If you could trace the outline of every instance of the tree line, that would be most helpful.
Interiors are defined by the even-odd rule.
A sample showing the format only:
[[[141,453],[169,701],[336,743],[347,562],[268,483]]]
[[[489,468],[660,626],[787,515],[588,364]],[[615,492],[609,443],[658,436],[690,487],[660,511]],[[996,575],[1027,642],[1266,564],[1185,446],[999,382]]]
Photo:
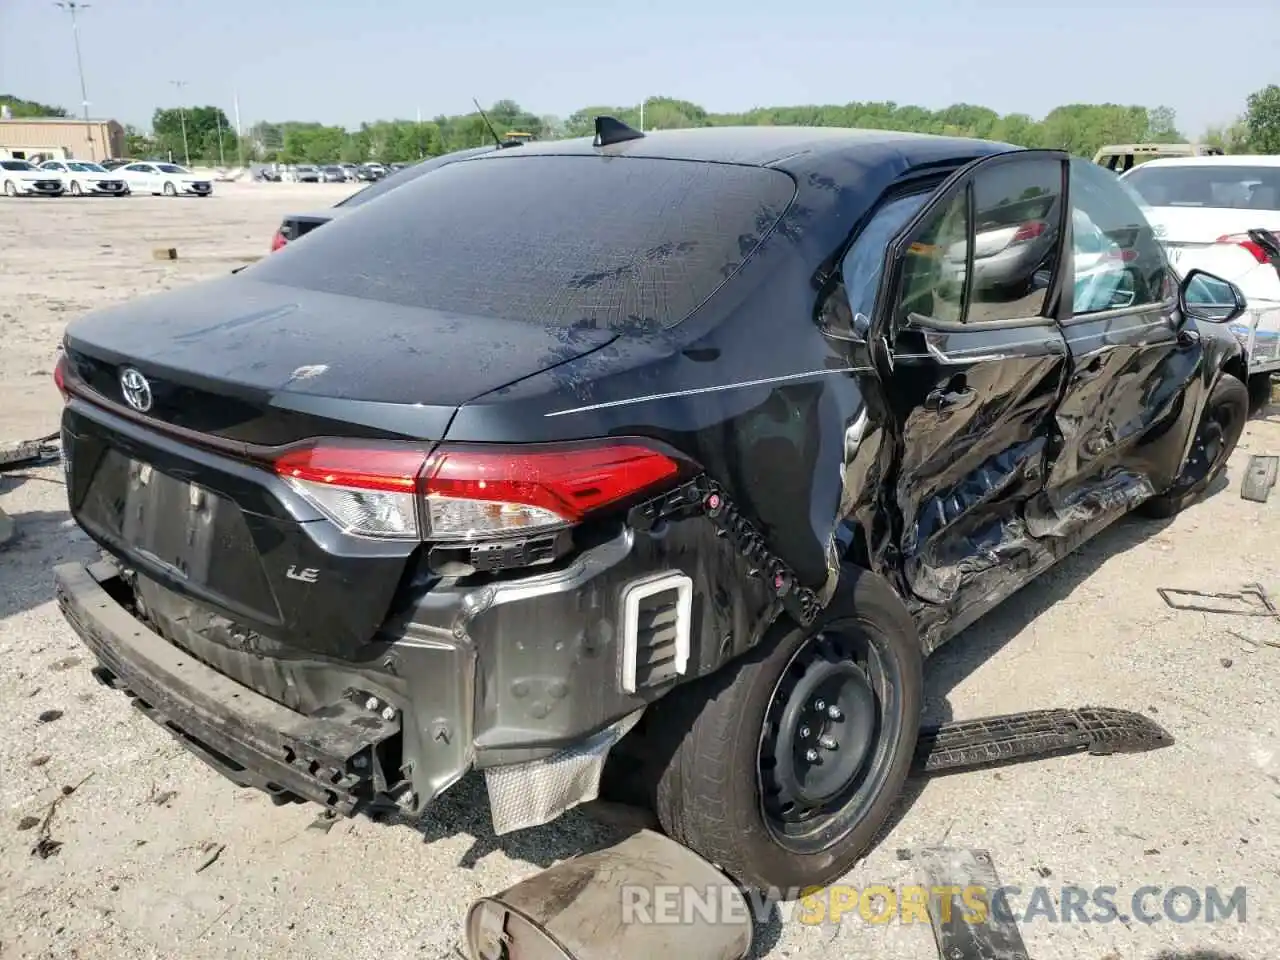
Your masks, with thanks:
[[[512,100],[500,100],[484,111],[422,120],[382,120],[361,124],[357,130],[311,122],[258,122],[238,136],[222,109],[214,105],[156,109],[149,132],[127,127],[127,153],[132,157],[170,157],[200,165],[232,166],[244,162],[321,163],[344,162],[407,162],[492,142],[493,136],[521,132],[545,139],[590,135],[595,115],[608,114],[636,127],[641,125],[640,105],[603,105],[584,108],[563,118],[533,114]],[[1089,158],[1104,144],[1139,142],[1183,142],[1189,137],[1178,129],[1173,108],[1076,103],[1057,107],[1040,120],[1022,113],[1002,114],[985,107],[961,103],[937,110],[885,102],[759,108],[739,113],[717,113],[685,100],[654,96],[643,103],[643,125],[646,130],[734,125],[802,125],[873,128],[982,138],[1024,146],[1062,149]],[[1244,113],[1230,124],[1205,130],[1198,141],[1234,153],[1280,153],[1280,85],[1271,85],[1248,96]],[[9,104],[14,116],[68,116],[64,109],[0,94],[0,104]]]

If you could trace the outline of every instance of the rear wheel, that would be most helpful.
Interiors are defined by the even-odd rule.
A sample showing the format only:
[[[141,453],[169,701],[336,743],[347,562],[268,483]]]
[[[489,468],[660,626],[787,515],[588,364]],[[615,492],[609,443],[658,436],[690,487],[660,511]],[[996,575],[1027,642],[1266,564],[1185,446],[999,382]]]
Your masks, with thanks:
[[[15,184],[11,181],[6,180],[4,184],[4,192],[7,197],[14,198],[17,196],[17,189]]]
[[[1223,471],[1243,432],[1249,413],[1249,389],[1232,374],[1222,373],[1211,392],[1197,426],[1190,453],[1177,479],[1169,490],[1144,502],[1138,509],[1144,515],[1155,518],[1172,517],[1200,498]]]
[[[788,622],[777,624],[756,649],[721,672],[673,691],[657,708],[651,747],[660,759],[654,808],[666,832],[744,884],[760,888],[792,888],[826,884],[845,874],[870,845],[889,814],[908,774],[918,733],[922,700],[922,655],[913,621],[889,586],[866,571],[846,567],[841,590],[813,627],[803,629]]]

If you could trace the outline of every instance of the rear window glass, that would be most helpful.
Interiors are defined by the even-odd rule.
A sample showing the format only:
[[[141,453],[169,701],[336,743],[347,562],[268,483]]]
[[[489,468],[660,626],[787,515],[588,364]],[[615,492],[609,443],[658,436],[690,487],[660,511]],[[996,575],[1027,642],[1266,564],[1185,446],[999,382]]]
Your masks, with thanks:
[[[643,158],[603,158],[591,156],[528,156],[481,159],[452,163],[397,188],[394,202],[371,204],[250,267],[242,276],[333,293],[449,312],[558,326],[585,326],[640,330],[669,327],[683,320],[749,257],[787,208],[796,188],[788,175],[766,168]]]
[[[1141,166],[1124,177],[1124,182],[1139,192],[1149,205],[1160,207],[1175,206],[1280,211],[1280,166],[1206,165]]]

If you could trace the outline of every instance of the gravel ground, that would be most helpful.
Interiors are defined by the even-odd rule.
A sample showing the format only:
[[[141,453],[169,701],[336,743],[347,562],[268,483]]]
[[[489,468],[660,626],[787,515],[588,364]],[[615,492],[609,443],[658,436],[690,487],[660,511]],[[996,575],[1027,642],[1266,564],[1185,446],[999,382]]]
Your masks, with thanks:
[[[1247,454],[1280,450],[1280,408],[1254,419],[1231,465],[1229,484],[1170,523],[1124,520],[940,651],[928,671],[934,718],[959,718],[1050,706],[1107,705],[1145,711],[1167,727],[1178,742],[1155,753],[1107,758],[1074,757],[913,783],[890,835],[847,879],[853,886],[913,884],[915,868],[896,851],[943,843],[989,850],[1005,884],[1047,887],[1056,905],[1063,886],[1113,886],[1121,909],[1140,886],[1247,889],[1246,922],[1026,922],[1022,931],[1034,960],[1264,959],[1279,956],[1280,768],[1276,711],[1280,626],[1270,621],[1168,610],[1156,592],[1160,586],[1230,591],[1257,580],[1280,596],[1280,494],[1264,505],[1240,500],[1237,489]],[[353,819],[315,830],[316,808],[278,807],[221,779],[89,676],[87,657],[51,602],[50,567],[94,552],[68,519],[57,465],[0,475],[0,507],[18,522],[19,538],[0,550],[0,696],[8,712],[0,746],[0,957],[437,957],[456,941],[467,904],[562,858],[610,843],[615,830],[576,811],[550,826],[495,839],[480,783],[466,779],[417,827]],[[338,186],[227,184],[211,200],[0,201],[0,439],[27,439],[55,431],[60,404],[49,374],[64,323],[92,307],[227,272],[243,257],[263,254],[282,213],[327,206],[346,192]],[[936,956],[931,931],[920,923],[868,924],[853,911],[839,924],[774,919],[757,927],[758,956],[927,960]],[[31,853],[50,803],[77,784],[58,804],[47,834],[62,845],[45,859]],[[177,262],[156,262],[151,250],[177,246]]]

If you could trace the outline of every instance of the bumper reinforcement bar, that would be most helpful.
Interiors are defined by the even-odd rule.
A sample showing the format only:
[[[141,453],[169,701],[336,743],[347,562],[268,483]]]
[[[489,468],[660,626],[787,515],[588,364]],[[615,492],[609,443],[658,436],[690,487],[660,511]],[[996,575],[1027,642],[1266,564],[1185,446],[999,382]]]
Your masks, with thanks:
[[[76,562],[55,567],[56,598],[64,615],[101,664],[92,671],[99,681],[127,693],[143,713],[157,722],[196,755],[238,785],[259,788],[281,804],[298,796],[348,816],[375,799],[373,789],[376,745],[400,732],[400,718],[389,721],[345,699],[327,708],[323,719],[298,713],[226,677],[147,628],[108,591],[120,571],[105,560],[88,567]]]

